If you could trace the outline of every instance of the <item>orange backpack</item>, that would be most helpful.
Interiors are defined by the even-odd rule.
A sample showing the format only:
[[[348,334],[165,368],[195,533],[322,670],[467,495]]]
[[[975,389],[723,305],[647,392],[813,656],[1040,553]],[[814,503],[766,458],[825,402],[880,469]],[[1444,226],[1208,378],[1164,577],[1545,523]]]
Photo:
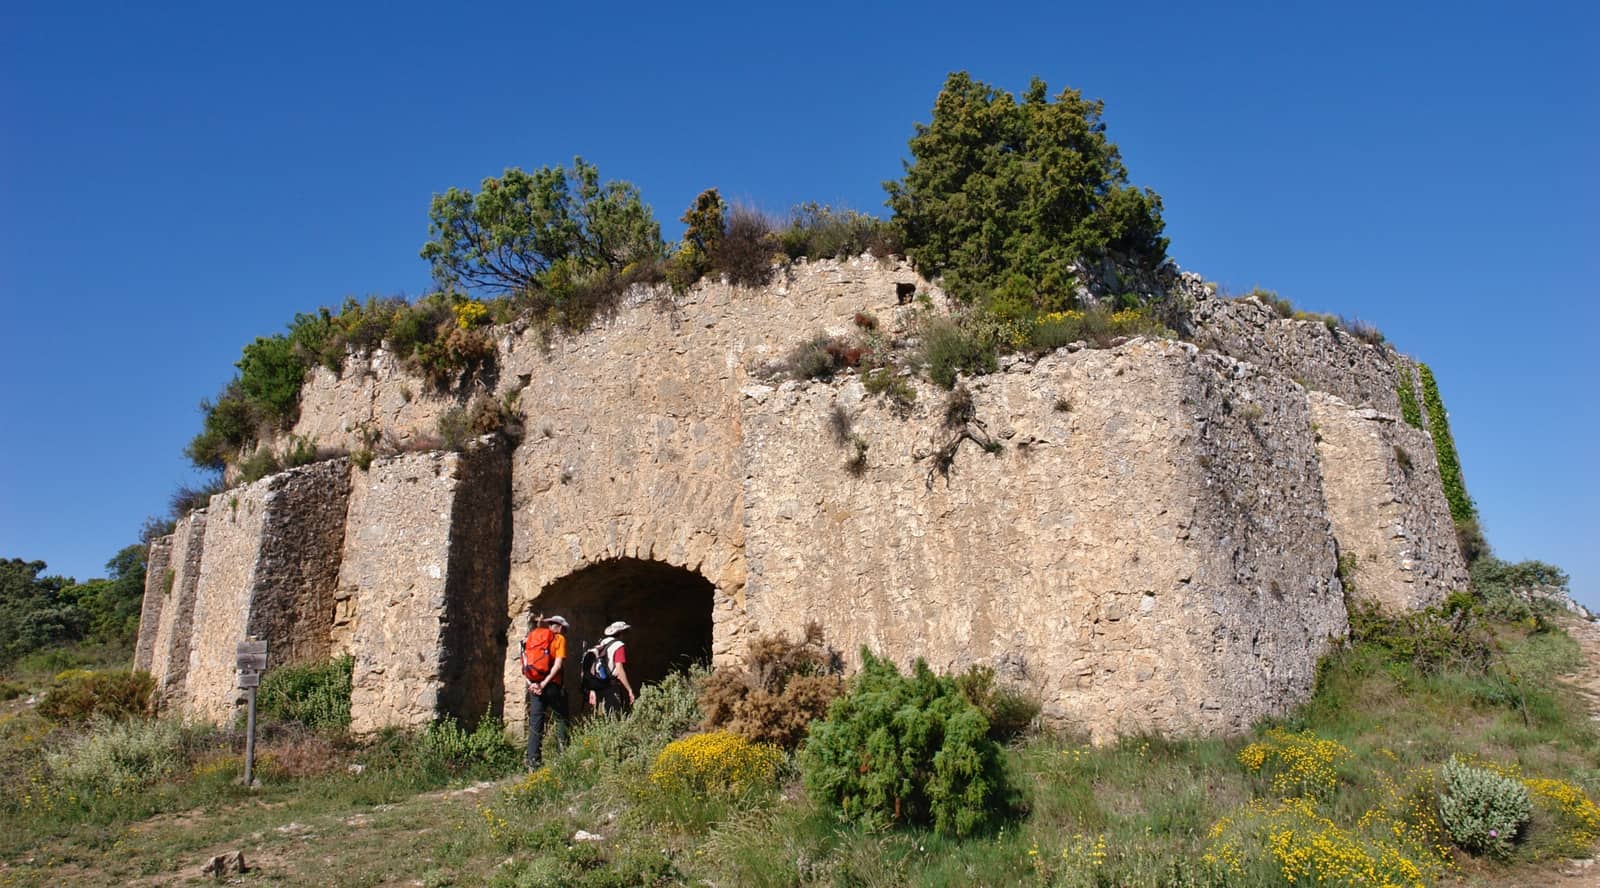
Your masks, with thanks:
[[[523,676],[530,682],[538,682],[543,680],[549,675],[553,661],[550,650],[555,633],[547,626],[539,625],[531,631],[525,639],[521,659]]]

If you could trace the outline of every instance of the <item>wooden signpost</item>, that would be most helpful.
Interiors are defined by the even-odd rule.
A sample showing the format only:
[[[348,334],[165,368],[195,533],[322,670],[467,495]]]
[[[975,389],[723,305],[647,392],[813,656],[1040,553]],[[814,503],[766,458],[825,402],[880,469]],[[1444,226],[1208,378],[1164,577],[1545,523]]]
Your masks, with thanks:
[[[246,754],[243,782],[246,787],[253,786],[253,774],[256,709],[256,691],[260,682],[260,676],[267,666],[267,642],[252,638],[236,646],[236,667],[238,671],[238,687],[245,691],[248,710]]]

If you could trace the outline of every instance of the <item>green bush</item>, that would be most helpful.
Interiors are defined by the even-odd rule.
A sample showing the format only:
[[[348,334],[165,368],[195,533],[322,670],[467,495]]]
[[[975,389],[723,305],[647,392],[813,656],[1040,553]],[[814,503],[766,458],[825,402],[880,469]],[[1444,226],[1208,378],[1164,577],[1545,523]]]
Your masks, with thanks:
[[[908,380],[902,377],[895,366],[885,366],[867,372],[862,379],[863,385],[868,395],[881,395],[894,407],[901,410],[911,407],[916,401],[916,392]]]
[[[479,193],[453,188],[432,198],[429,211],[431,240],[422,247],[421,256],[429,261],[438,280],[447,285],[507,292],[538,291],[549,283],[547,275],[557,269],[580,273],[606,267],[619,270],[635,262],[657,259],[662,254],[659,226],[634,185],[621,180],[601,184],[596,167],[576,157],[570,169],[550,165],[529,173],[509,167],[502,176],[483,179]]]
[[[82,670],[73,670],[58,676],[58,683],[48,690],[39,704],[38,711],[45,718],[56,723],[76,723],[98,718],[111,720],[138,717],[149,713],[155,680],[145,671],[90,672]]]
[[[627,782],[627,791],[633,791],[637,780],[643,779],[650,764],[666,744],[700,725],[704,717],[698,703],[700,685],[707,675],[701,667],[687,672],[674,672],[658,683],[647,685],[639,692],[634,707],[625,715],[602,714],[580,721],[566,749],[546,758],[551,773],[563,787],[589,788],[603,778],[620,779]]]
[[[269,669],[262,677],[257,696],[257,705],[262,715],[283,721],[294,721],[314,729],[342,730],[350,724],[353,658],[347,654],[327,663],[287,665]]]
[[[1485,556],[1475,560],[1469,568],[1471,588],[1486,613],[1508,620],[1523,620],[1531,618],[1537,613],[1549,614],[1557,608],[1550,597],[1568,594],[1569,580],[1567,574],[1554,565],[1536,561],[1509,563],[1497,558]]]
[[[1380,647],[1396,660],[1409,663],[1422,675],[1436,674],[1449,668],[1481,673],[1488,668],[1493,658],[1493,640],[1482,627],[1471,599],[1458,592],[1441,605],[1416,612],[1393,616],[1382,613],[1375,603],[1367,601],[1352,605],[1349,613],[1352,641]]]
[[[1065,89],[1050,101],[1045,82],[1035,79],[1019,98],[959,73],[949,75],[933,106],[931,123],[917,126],[903,180],[886,183],[896,226],[912,259],[928,275],[942,275],[947,291],[962,301],[974,303],[1019,274],[1041,306],[1065,307],[1074,296],[1078,275],[1091,268],[1090,289],[1115,294],[1131,289],[1125,282],[1150,278],[1165,262],[1167,241],[1162,235],[1161,198],[1150,190],[1131,187],[1117,147],[1105,137],[1101,102],[1085,100],[1078,91]]]
[[[1094,347],[1108,347],[1114,339],[1143,335],[1156,336],[1171,336],[1170,332],[1148,310],[1134,309],[1110,312],[1099,309],[1091,309],[1086,311],[1069,310],[1042,314],[1033,319],[1028,335],[1027,347],[1036,352],[1049,351],[1077,341],[1083,341]]]
[[[472,731],[466,731],[451,717],[430,724],[418,738],[413,750],[417,765],[426,774],[477,779],[493,779],[515,773],[523,764],[525,752],[520,744],[508,735],[499,719],[485,716]]]
[[[900,251],[893,225],[875,217],[847,209],[837,209],[810,201],[793,209],[788,228],[779,236],[783,251],[791,259],[851,258],[866,253],[882,258]]]
[[[1462,763],[1453,756],[1440,770],[1446,786],[1439,797],[1439,812],[1453,843],[1472,853],[1508,857],[1517,838],[1532,816],[1532,805],[1527,789],[1520,781]]]
[[[237,465],[240,483],[249,484],[284,470],[283,462],[266,446],[260,446],[250,456],[243,459]]]
[[[930,318],[923,323],[920,332],[920,362],[926,369],[929,379],[941,387],[948,389],[954,387],[958,373],[974,374],[994,372],[998,367],[998,356],[994,343],[959,321],[945,318]]]
[[[221,471],[233,458],[235,454],[248,444],[256,440],[258,420],[245,396],[237,375],[224,388],[215,400],[202,399],[200,407],[203,417],[203,428],[186,446],[185,453],[197,468]]]
[[[299,393],[309,366],[287,336],[275,335],[271,337],[261,337],[244,347],[238,366],[240,388],[253,411],[262,421],[284,428],[290,428],[298,414]]]
[[[61,749],[45,753],[52,780],[58,788],[82,796],[119,794],[135,791],[176,774],[187,763],[188,749],[197,731],[177,721],[161,719],[135,719],[121,720],[97,719],[86,732],[73,735]]]
[[[987,719],[967,699],[953,678],[935,675],[925,662],[918,660],[910,676],[903,676],[893,664],[863,650],[863,667],[846,694],[831,705],[827,719],[814,726],[800,759],[806,787],[815,800],[837,808],[845,818],[870,824],[927,824],[941,834],[968,835],[993,826],[1014,811],[1018,797],[997,745],[989,736]]]

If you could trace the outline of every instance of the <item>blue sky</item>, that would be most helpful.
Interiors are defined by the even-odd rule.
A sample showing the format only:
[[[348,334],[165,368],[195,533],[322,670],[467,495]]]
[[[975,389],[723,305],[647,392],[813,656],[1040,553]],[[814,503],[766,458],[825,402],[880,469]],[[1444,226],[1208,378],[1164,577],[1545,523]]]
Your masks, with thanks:
[[[1596,280],[1600,278],[1600,66],[1592,61],[1600,23],[1594,4],[1332,4],[1202,8],[1202,4],[712,4],[588,5],[104,4],[11,0],[0,11],[0,333],[0,556],[47,560],[52,572],[91,577],[191,473],[180,451],[199,426],[196,403],[226,382],[243,343],[347,295],[418,293],[426,287],[426,208],[432,192],[476,183],[506,167],[565,163],[576,153],[639,187],[673,236],[682,210],[705,186],[776,212],[808,199],[881,212],[883,180],[897,176],[914,121],[925,121],[944,75],[955,69],[1015,91],[1034,75],[1106,100],[1106,121],[1135,181],[1162,194],[1175,259],[1236,292],[1266,285],[1303,307],[1369,319],[1438,373],[1471,490],[1498,555],[1551,560],[1571,572],[1579,598],[1600,607]]]

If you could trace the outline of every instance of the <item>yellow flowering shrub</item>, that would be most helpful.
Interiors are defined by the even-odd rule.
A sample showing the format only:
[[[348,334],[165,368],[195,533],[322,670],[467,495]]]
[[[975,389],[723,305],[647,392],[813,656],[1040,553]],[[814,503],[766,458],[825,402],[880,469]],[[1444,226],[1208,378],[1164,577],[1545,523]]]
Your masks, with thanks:
[[[1600,806],[1590,799],[1580,787],[1564,781],[1545,778],[1526,778],[1521,781],[1532,797],[1535,807],[1549,812],[1564,827],[1560,842],[1561,852],[1577,856],[1587,854],[1600,834]]]
[[[670,743],[657,755],[647,779],[651,790],[667,794],[688,793],[702,797],[715,795],[738,796],[751,789],[772,783],[785,756],[776,746],[754,742],[726,730],[692,735]]]
[[[1267,732],[1267,739],[1249,744],[1239,753],[1238,760],[1248,771],[1270,776],[1272,791],[1283,794],[1322,796],[1336,788],[1338,780],[1336,767],[1350,756],[1350,751],[1337,741],[1320,738],[1310,731],[1296,733],[1273,728]]]
[[[1285,882],[1294,885],[1379,886],[1386,888],[1417,888],[1434,883],[1445,862],[1429,847],[1418,848],[1409,840],[1343,828],[1317,811],[1312,799],[1290,798],[1273,802],[1257,799],[1213,825],[1202,862],[1240,878],[1259,871],[1251,865],[1263,857]]]
[[[531,772],[505,790],[505,795],[512,801],[527,804],[535,803],[559,795],[562,787],[562,780],[553,773],[549,766],[544,766]],[[592,744],[592,738],[583,738],[586,743]]]
[[[476,300],[466,300],[451,306],[457,327],[462,330],[467,330],[484,322],[488,315],[488,308],[483,302]]]

